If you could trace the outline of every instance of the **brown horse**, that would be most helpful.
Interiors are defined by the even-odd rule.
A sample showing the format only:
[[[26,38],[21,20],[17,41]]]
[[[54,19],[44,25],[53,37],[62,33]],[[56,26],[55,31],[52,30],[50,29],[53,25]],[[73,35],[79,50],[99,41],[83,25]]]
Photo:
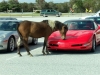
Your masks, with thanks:
[[[58,30],[60,31],[61,37],[63,39],[67,38],[66,37],[66,33],[68,30],[68,29],[67,25],[64,24],[58,21],[44,20],[40,22],[35,22],[24,20],[26,21],[23,21],[18,25],[17,30],[18,33],[20,38],[19,38],[19,41],[17,43],[18,49],[18,53],[21,57],[22,56],[20,52],[19,45],[20,47],[20,39],[21,39],[22,42],[28,53],[28,55],[33,56],[30,52],[28,45],[28,37],[39,38],[44,37],[44,40],[42,53],[45,55],[45,54],[44,50],[46,46],[46,53],[49,54],[49,51],[47,49],[47,40],[50,34],[55,31]]]

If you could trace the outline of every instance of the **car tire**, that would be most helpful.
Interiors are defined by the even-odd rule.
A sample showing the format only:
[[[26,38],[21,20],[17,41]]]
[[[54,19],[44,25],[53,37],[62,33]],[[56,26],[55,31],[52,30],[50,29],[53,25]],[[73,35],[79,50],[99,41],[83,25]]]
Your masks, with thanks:
[[[95,52],[96,48],[96,42],[95,37],[92,42],[92,47],[91,52]]]
[[[60,17],[60,15],[58,14],[56,14],[56,17]]]
[[[43,17],[49,17],[47,15],[43,14]]]
[[[9,52],[13,52],[15,48],[15,40],[13,36],[11,36],[8,41],[7,50]]]
[[[43,17],[46,17],[45,13],[44,15],[43,13]]]
[[[33,45],[37,45],[38,43],[38,38],[33,38],[32,41],[31,45],[32,44]]]

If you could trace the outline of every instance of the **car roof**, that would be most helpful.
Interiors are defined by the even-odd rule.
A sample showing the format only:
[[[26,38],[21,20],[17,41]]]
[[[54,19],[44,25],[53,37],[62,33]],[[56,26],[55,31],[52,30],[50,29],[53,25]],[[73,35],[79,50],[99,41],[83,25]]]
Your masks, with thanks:
[[[1,18],[16,18],[14,17],[0,17]]]
[[[88,18],[100,18],[100,17],[90,16],[92,17],[85,17]]]
[[[86,19],[73,19],[69,20],[66,21],[92,21],[94,20]]]
[[[1,18],[16,18],[14,17],[0,17]]]
[[[2,21],[6,22],[11,21],[16,22],[14,21],[19,22],[21,22],[23,20],[0,20],[0,21],[4,22]]]
[[[14,18],[17,19],[15,17],[0,17],[1,18]]]

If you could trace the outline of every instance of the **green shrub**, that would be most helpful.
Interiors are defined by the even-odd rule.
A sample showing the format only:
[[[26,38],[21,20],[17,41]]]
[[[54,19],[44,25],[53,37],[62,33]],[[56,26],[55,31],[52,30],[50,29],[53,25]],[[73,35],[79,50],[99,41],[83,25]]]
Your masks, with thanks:
[[[40,10],[36,10],[35,13],[40,13]]]

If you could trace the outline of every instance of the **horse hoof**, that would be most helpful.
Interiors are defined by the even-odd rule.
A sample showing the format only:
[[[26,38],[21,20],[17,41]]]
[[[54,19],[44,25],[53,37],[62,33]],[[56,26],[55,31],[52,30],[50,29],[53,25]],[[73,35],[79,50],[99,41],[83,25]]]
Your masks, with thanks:
[[[21,56],[23,55],[19,56],[19,57],[23,57]]]
[[[43,55],[46,55],[44,52]]]
[[[30,56],[33,57],[32,53]]]
[[[49,52],[47,52],[47,55],[49,55]]]
[[[31,55],[29,53],[26,55]]]
[[[17,54],[21,57],[23,56],[21,54]]]

